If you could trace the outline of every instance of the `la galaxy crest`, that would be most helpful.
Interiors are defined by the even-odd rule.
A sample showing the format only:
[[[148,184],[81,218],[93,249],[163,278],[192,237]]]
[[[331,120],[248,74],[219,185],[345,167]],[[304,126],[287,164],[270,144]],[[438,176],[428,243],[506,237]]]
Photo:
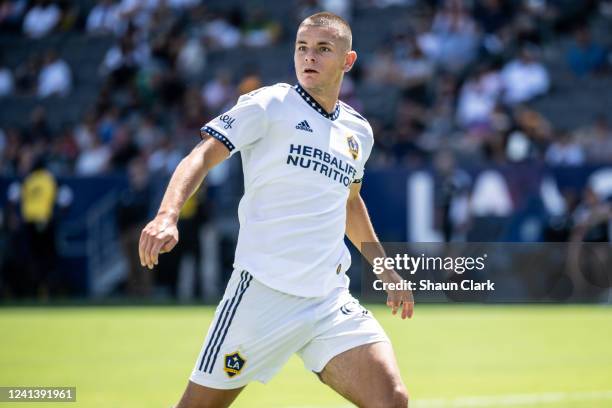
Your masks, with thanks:
[[[240,355],[238,351],[225,355],[224,362],[224,370],[230,378],[235,376],[239,374],[243,368],[246,362],[246,359]]]
[[[356,139],[355,138],[352,134],[348,134],[346,137],[349,151],[353,159],[357,159],[359,152],[359,144],[358,144]]]

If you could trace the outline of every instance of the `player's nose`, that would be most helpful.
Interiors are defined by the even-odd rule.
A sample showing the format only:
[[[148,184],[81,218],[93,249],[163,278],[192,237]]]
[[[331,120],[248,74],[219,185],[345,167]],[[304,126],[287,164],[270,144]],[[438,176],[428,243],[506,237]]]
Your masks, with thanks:
[[[304,60],[307,62],[314,62],[315,60],[315,56],[314,52],[310,51],[307,51],[304,56]]]

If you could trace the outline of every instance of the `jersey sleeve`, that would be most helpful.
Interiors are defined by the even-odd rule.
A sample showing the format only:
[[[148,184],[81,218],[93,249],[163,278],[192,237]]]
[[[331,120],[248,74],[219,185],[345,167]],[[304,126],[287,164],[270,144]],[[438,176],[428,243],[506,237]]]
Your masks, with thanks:
[[[247,148],[255,143],[266,133],[268,124],[266,111],[252,94],[245,94],[240,97],[236,105],[226,112],[210,121],[200,129],[200,134],[202,138],[206,133],[218,140],[227,147],[231,155]]]
[[[363,151],[363,160],[361,161],[361,165],[357,167],[355,176],[353,182],[356,183],[361,183],[363,180],[365,169],[366,163],[370,156],[373,146],[374,140],[372,130],[368,125],[367,137],[362,147]]]

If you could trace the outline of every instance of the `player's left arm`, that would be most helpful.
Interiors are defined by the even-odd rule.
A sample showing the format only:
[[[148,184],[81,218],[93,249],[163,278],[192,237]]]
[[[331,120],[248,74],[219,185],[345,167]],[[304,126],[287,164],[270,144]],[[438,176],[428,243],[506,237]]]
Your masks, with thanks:
[[[351,184],[349,195],[346,206],[346,227],[345,232],[350,241],[356,246],[371,265],[374,258],[387,256],[375,232],[368,213],[367,208],[360,194],[361,182]],[[392,307],[392,313],[396,315],[398,308],[402,308],[401,318],[403,319],[412,317],[414,310],[414,303],[412,292],[408,290],[388,290],[387,306]],[[394,270],[387,270],[378,276],[384,282],[401,282],[401,276]],[[369,243],[364,247],[362,243]]]

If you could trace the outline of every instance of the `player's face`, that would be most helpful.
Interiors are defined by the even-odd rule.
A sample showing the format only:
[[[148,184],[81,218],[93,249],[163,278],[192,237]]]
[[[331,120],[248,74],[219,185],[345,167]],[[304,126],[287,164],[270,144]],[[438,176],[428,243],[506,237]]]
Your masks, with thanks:
[[[294,58],[295,69],[298,80],[305,89],[323,90],[337,87],[341,80],[344,72],[349,70],[354,61],[350,55],[355,53],[349,51],[346,44],[338,35],[338,30],[332,27],[303,26],[298,29],[296,40]]]

